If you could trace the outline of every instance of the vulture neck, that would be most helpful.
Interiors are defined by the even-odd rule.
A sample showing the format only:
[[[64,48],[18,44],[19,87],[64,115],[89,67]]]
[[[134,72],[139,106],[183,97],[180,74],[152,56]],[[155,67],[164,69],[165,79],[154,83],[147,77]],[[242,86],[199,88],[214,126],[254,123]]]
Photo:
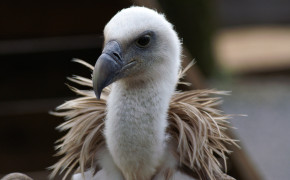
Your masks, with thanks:
[[[105,124],[105,135],[107,144],[110,152],[116,165],[119,167],[126,179],[132,179],[137,176],[139,180],[146,179],[150,179],[154,172],[161,162],[165,144],[165,132],[167,124],[167,112],[170,100],[175,88],[175,83],[166,81],[166,79],[153,79],[155,80],[129,82],[125,80],[118,81],[113,84],[111,93],[109,96],[107,107],[107,118]]]

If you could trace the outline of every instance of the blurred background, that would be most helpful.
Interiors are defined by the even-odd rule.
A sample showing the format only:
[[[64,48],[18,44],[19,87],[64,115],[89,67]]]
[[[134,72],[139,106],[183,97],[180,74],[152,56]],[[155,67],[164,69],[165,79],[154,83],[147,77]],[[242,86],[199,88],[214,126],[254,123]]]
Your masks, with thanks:
[[[45,179],[48,174],[47,168],[59,159],[54,156],[54,142],[64,134],[54,130],[63,120],[47,114],[58,105],[76,96],[64,85],[69,81],[65,78],[74,74],[90,77],[91,72],[86,68],[70,61],[74,58],[79,58],[93,64],[101,53],[103,37],[102,32],[104,26],[114,14],[123,8],[133,5],[142,5],[153,8],[165,13],[167,18],[174,24],[177,31],[184,44],[185,64],[194,58],[197,63],[185,79],[193,83],[192,88],[212,88],[232,91],[232,95],[226,97],[222,108],[228,114],[247,114],[248,117],[235,116],[230,122],[237,128],[228,133],[241,140],[241,150],[236,149],[229,159],[230,164],[229,173],[238,179],[245,180],[285,180],[290,178],[290,114],[290,0],[186,0],[182,1],[172,0],[155,0],[83,1],[43,1],[29,0],[25,1],[9,0],[0,0],[0,7],[0,160],[0,178],[5,174],[12,172],[24,172],[36,179]]]

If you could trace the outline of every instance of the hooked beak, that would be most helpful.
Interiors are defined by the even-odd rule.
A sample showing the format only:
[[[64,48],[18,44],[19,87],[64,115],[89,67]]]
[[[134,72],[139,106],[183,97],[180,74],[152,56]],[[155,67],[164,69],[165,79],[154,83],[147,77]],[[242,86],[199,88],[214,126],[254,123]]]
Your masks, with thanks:
[[[104,48],[102,53],[98,59],[95,65],[95,67],[93,73],[93,88],[97,98],[100,99],[101,93],[104,88],[112,83],[117,80],[120,76],[120,72],[122,69],[124,65],[124,61],[122,57],[122,51],[120,46],[118,42],[116,41],[109,41]]]

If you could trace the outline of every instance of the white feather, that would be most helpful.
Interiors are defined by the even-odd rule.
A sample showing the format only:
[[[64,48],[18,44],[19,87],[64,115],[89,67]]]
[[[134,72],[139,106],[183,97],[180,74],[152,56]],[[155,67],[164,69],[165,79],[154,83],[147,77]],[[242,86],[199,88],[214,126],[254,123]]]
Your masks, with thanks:
[[[178,72],[180,68],[180,61],[181,53],[180,42],[170,23],[163,16],[152,10],[142,7],[132,7],[123,10],[114,16],[106,26],[104,31],[105,37],[105,42],[112,40],[116,40],[122,45],[126,44],[143,32],[150,30],[155,32],[158,46],[151,53],[154,61],[150,67],[146,67],[147,71],[139,76],[126,78],[119,80],[112,85],[112,90],[109,96],[107,106],[107,115],[105,123],[105,136],[108,149],[113,161],[111,164],[115,164],[121,172],[126,180],[150,180],[164,160],[164,156],[166,144],[165,132],[167,125],[167,113],[171,96],[173,95],[178,78]],[[116,168],[110,167],[112,169],[116,170]]]

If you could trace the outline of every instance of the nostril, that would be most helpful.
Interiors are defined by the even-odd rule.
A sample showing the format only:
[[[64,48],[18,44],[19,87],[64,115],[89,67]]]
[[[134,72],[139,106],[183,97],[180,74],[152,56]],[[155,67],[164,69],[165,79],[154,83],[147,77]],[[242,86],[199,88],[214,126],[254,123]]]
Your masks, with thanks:
[[[119,59],[120,61],[121,58],[119,54],[115,52],[113,52],[113,55]]]
[[[120,54],[116,52],[112,52],[113,58],[118,64],[122,65],[122,60]]]

